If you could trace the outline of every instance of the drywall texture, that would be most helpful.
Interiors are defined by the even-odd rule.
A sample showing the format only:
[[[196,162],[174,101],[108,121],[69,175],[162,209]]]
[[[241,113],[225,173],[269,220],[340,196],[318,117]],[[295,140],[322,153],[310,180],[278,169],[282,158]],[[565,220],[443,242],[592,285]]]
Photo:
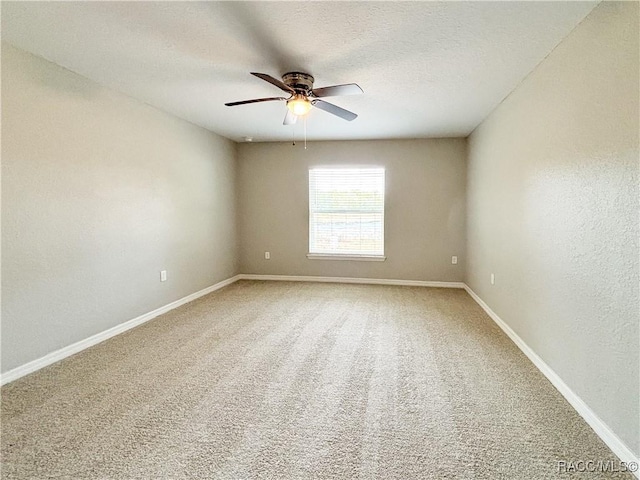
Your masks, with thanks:
[[[238,148],[239,233],[241,240],[241,272],[251,274],[311,275],[440,281],[462,281],[464,268],[464,227],[466,142],[464,139],[310,142],[306,150],[300,142],[295,146],[290,143],[241,144]],[[383,262],[308,260],[308,172],[310,168],[324,165],[358,165],[381,166],[385,168],[385,253],[388,259]],[[459,265],[451,265],[451,255],[459,256]],[[271,260],[264,260],[264,251],[271,252]]]
[[[618,3],[602,2],[473,133],[469,139],[467,284],[542,358],[635,453],[640,452],[639,409],[639,332],[638,201],[639,87],[638,2]],[[495,286],[489,284],[490,273],[495,273]]]
[[[308,117],[310,139],[363,139],[466,136],[519,81],[597,4],[597,0],[564,2],[396,1],[378,2],[346,1],[328,3],[320,1],[240,1],[2,2],[2,34],[9,42],[93,79],[230,138],[239,139],[247,135],[262,139],[288,141],[290,132],[281,124],[286,108],[280,101],[235,108],[225,107],[224,102],[282,95],[280,90],[248,74],[253,70],[279,76],[288,71],[303,70],[315,75],[316,87],[352,82],[360,83],[367,94],[335,98],[337,104],[360,115],[355,123],[340,122],[324,112],[315,111]]]
[[[235,144],[207,131],[110,90],[44,60],[3,43],[2,60],[2,371],[11,369],[225,279],[237,273],[235,195]],[[159,282],[159,270],[168,270],[168,282]]]

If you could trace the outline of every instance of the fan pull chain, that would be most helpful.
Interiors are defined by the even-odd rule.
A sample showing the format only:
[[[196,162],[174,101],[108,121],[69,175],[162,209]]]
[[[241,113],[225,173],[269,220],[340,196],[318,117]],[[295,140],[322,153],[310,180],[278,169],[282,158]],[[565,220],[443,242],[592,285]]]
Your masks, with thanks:
[[[296,125],[292,126],[292,144],[293,146],[297,145],[295,143],[295,126]]]
[[[304,122],[304,148],[306,151],[307,147],[307,128],[306,130],[307,125],[306,114],[303,118]]]

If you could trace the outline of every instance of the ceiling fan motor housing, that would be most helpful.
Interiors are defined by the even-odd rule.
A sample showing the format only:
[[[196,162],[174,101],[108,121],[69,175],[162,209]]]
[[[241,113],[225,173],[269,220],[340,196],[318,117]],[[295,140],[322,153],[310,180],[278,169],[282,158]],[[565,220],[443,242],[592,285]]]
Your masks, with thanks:
[[[306,73],[298,72],[290,72],[283,75],[282,79],[285,84],[294,89],[296,93],[301,94],[306,96],[310,93],[313,88],[314,77]]]

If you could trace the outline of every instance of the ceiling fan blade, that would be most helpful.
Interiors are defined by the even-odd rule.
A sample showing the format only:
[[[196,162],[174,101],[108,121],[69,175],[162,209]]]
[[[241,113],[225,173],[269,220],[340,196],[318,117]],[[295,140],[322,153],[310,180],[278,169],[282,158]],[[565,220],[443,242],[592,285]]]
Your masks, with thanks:
[[[364,93],[362,89],[356,84],[352,83],[350,84],[338,85],[332,86],[313,89],[312,92],[315,97],[327,97],[332,96],[351,95],[360,94]]]
[[[314,100],[312,103],[315,107],[340,117],[348,121],[354,120],[358,115],[328,102],[321,100]]]
[[[262,73],[250,72],[253,75],[278,87],[279,88],[284,91],[291,94],[295,93],[294,89],[290,87],[281,81],[267,74]]]
[[[283,122],[283,125],[292,125],[296,123],[298,117],[295,115],[287,108],[287,112],[285,118]]]
[[[225,103],[226,106],[233,106],[246,104],[264,102],[269,101],[273,101],[286,100],[286,98],[282,97],[270,97],[268,98],[254,99],[250,100],[240,101],[235,102]]]

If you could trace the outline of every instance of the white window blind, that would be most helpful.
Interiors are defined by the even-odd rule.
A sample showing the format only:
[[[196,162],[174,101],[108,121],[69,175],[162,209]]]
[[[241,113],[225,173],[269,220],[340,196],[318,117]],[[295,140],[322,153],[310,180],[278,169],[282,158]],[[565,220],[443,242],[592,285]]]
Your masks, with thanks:
[[[350,255],[367,255],[371,256],[384,255],[384,208],[385,168],[314,168],[309,170],[309,205],[310,209],[309,242],[309,254]]]

